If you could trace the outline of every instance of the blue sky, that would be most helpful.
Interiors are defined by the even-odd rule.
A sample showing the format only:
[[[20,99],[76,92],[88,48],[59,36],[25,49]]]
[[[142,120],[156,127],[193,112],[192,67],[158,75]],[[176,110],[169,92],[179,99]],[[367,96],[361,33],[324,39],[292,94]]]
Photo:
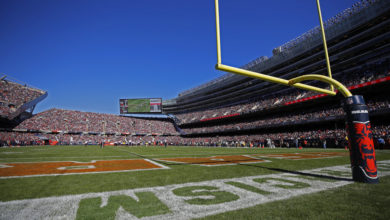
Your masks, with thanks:
[[[119,98],[161,97],[165,99],[175,98],[181,92],[209,81],[224,74],[213,69],[216,62],[214,0],[137,0],[0,0],[0,72],[33,86],[48,91],[49,96],[37,106],[35,113],[52,108],[119,114]],[[220,0],[222,55],[223,63],[234,66],[241,66],[260,56],[271,56],[272,49],[298,36],[319,24],[315,0]],[[351,6],[357,0],[321,0],[322,16],[326,19]]]

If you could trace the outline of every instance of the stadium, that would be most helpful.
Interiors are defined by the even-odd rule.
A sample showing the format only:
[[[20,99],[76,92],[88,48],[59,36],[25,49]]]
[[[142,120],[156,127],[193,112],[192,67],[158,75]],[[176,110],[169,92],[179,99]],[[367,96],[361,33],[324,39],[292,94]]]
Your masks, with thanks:
[[[346,117],[342,104],[344,97],[339,93],[334,96],[275,84],[244,76],[228,73],[198,86],[179,92],[177,97],[170,99],[155,98],[119,99],[120,114],[112,114],[53,108],[37,113],[33,110],[51,94],[43,88],[35,88],[6,74],[0,75],[0,219],[262,219],[389,219],[390,177],[390,53],[390,2],[386,0],[361,0],[324,22],[333,78],[342,83],[354,94],[363,96],[368,107],[379,178],[379,184],[360,183],[352,181],[348,135],[346,129]],[[316,27],[272,50],[272,57],[261,56],[240,67],[246,70],[286,79],[308,74],[328,75],[320,27]],[[325,83],[312,81],[307,84],[325,88]]]

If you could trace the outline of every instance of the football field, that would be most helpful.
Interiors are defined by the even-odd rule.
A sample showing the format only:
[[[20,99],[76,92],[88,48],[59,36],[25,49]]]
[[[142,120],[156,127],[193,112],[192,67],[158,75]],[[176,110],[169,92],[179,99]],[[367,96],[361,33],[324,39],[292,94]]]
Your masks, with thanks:
[[[150,100],[148,99],[131,99],[133,100],[128,100],[128,112],[150,112]]]
[[[197,218],[216,219],[390,219],[390,151],[383,150],[376,152],[380,184],[354,183],[351,179],[348,151],[339,149],[282,149],[195,147],[107,146],[102,149],[97,146],[33,146],[35,147],[0,148],[0,219],[193,219]]]

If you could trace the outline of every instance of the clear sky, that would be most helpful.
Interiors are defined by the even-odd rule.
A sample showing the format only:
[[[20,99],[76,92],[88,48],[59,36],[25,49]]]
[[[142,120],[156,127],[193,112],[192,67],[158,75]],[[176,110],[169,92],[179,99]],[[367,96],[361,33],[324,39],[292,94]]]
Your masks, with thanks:
[[[209,81],[224,74],[213,69],[216,61],[214,0],[20,0],[0,0],[0,72],[48,92],[48,97],[37,106],[35,113],[52,108],[119,114],[119,98],[130,98],[160,97],[164,99],[175,98],[181,92]],[[220,0],[222,55],[223,63],[234,66],[241,66],[260,56],[272,56],[272,49],[285,43],[319,24],[315,0]],[[357,0],[321,0],[322,16],[326,19],[351,6]]]

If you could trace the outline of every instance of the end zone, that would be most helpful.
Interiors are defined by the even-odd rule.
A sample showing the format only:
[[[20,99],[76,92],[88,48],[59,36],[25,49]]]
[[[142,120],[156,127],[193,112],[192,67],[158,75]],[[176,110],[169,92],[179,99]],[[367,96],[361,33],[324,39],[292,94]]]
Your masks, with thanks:
[[[163,158],[158,160],[169,162],[172,162],[189,164],[193,164],[203,166],[216,166],[229,165],[233,165],[243,163],[252,163],[271,162],[266,160],[262,159],[255,158],[247,155],[227,155],[223,156],[218,156],[202,157],[198,157],[176,158]]]
[[[0,164],[0,179],[9,178],[44,176],[66,175],[75,174],[109,173],[112,172],[124,172],[145,170],[164,169],[171,169],[168,167],[148,159],[128,159],[126,160],[106,160],[86,162],[76,162],[72,161],[56,162],[45,162],[23,163],[4,163]]]

